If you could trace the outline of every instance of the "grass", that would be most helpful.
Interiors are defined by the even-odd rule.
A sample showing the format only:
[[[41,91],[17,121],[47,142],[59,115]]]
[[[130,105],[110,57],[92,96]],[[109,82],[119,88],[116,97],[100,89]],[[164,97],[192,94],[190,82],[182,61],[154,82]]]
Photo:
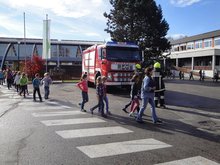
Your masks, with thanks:
[[[75,79],[73,80],[62,80],[63,83],[76,83],[80,81],[80,80]]]

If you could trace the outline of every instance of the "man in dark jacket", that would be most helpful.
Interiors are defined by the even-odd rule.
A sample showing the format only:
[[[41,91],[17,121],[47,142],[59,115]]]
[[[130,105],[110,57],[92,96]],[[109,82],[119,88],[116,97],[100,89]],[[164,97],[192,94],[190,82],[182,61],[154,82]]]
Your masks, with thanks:
[[[164,76],[163,71],[162,73],[161,67],[159,62],[156,62],[154,65],[154,71],[153,76],[152,76],[156,84],[155,97],[154,96],[155,106],[158,107],[158,103],[160,103],[160,107],[162,108],[166,108],[165,104],[165,100],[163,99],[165,99],[164,95],[165,91],[165,85],[163,80]]]

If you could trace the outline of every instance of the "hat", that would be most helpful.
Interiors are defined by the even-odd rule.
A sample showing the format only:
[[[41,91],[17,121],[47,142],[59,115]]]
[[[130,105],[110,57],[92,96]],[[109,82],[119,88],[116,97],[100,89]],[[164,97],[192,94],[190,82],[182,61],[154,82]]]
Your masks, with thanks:
[[[141,69],[141,65],[140,64],[136,64],[135,66],[137,69]]]
[[[157,62],[154,64],[154,68],[160,68],[161,67],[159,62]]]

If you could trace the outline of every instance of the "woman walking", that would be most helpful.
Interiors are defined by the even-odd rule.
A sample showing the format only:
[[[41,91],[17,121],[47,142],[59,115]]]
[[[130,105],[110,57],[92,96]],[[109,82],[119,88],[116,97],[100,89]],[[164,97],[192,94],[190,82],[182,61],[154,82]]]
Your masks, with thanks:
[[[150,103],[151,107],[151,112],[153,123],[162,123],[162,121],[158,119],[157,115],[156,115],[154,99],[154,91],[156,88],[155,84],[151,76],[152,76],[153,70],[152,68],[146,68],[145,70],[145,74],[146,74],[144,79],[142,83],[141,91],[141,95],[142,103],[141,108],[137,116],[136,121],[140,123],[143,123],[142,116],[146,108],[148,103]]]

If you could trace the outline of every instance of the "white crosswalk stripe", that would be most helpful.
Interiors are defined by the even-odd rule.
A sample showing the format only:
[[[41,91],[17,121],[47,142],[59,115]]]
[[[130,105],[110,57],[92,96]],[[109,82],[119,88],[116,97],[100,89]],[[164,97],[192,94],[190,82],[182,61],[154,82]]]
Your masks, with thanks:
[[[35,117],[47,117],[58,116],[62,116],[77,115],[83,115],[87,114],[79,111],[55,111],[53,112],[43,112],[33,113],[31,114]]]
[[[97,128],[81,129],[71,130],[57,131],[55,132],[63,138],[65,139],[74,138],[84,137],[99,136],[106,135],[121,134],[134,132],[130,130],[119,126],[114,126],[116,127],[105,127]]]
[[[155,165],[220,165],[220,164],[205,158],[200,156],[195,156],[197,157],[193,157],[179,160],[169,162],[157,164]]]
[[[34,111],[37,110],[35,111],[46,110],[62,110],[71,109],[66,107],[60,106],[49,106],[45,105],[41,106],[35,106],[38,104],[34,103],[36,104],[33,104],[33,106],[28,105],[30,106],[26,109],[25,110],[30,111]]]
[[[86,113],[79,111],[79,109],[73,109],[72,107],[60,104],[59,102],[47,100],[41,103],[39,102],[35,102],[31,99],[23,99],[22,102],[18,102],[19,107],[23,107],[21,109],[33,111],[38,110],[41,112],[32,113],[32,117],[48,117],[46,118],[55,117],[60,117],[60,119],[52,120],[53,119],[44,120],[39,121],[46,126],[50,127],[54,126],[80,125],[94,123],[105,123],[108,121],[95,117],[85,117]],[[147,139],[141,139],[126,141],[115,142],[102,144],[79,146],[75,147],[90,158],[97,158],[106,157],[125,154],[141,152],[172,147],[172,145],[163,142],[152,138]],[[125,134],[134,133],[133,131],[123,127],[119,126],[115,126],[103,127],[98,126],[93,128],[88,128],[68,130],[63,130],[55,131],[55,133],[64,139],[84,138],[91,137],[96,137],[108,135],[123,135]],[[195,157],[187,158],[179,160],[156,164],[157,165],[187,165],[191,164],[196,165],[220,165],[213,161],[206,158],[199,156]],[[1,97],[6,97],[10,98],[11,104],[17,100],[15,99],[23,98],[13,91],[14,90],[1,89]],[[5,108],[9,108],[8,104],[3,101],[8,99],[1,98],[1,103]],[[71,116],[71,119],[61,119],[65,116],[66,117]],[[76,117],[78,118],[72,118],[73,116]]]
[[[145,151],[164,148],[172,146],[170,145],[154,139],[139,139],[141,140],[136,140],[119,142],[103,144],[92,145],[86,146],[81,146],[77,147],[78,149],[91,158],[96,158],[110,156],[124,154],[132,153],[136,152]]]
[[[105,122],[107,121],[98,118],[92,117],[94,118],[84,118],[70,119],[54,120],[45,120],[40,122],[47,126],[53,126],[64,125],[79,124],[95,123],[100,123]]]

